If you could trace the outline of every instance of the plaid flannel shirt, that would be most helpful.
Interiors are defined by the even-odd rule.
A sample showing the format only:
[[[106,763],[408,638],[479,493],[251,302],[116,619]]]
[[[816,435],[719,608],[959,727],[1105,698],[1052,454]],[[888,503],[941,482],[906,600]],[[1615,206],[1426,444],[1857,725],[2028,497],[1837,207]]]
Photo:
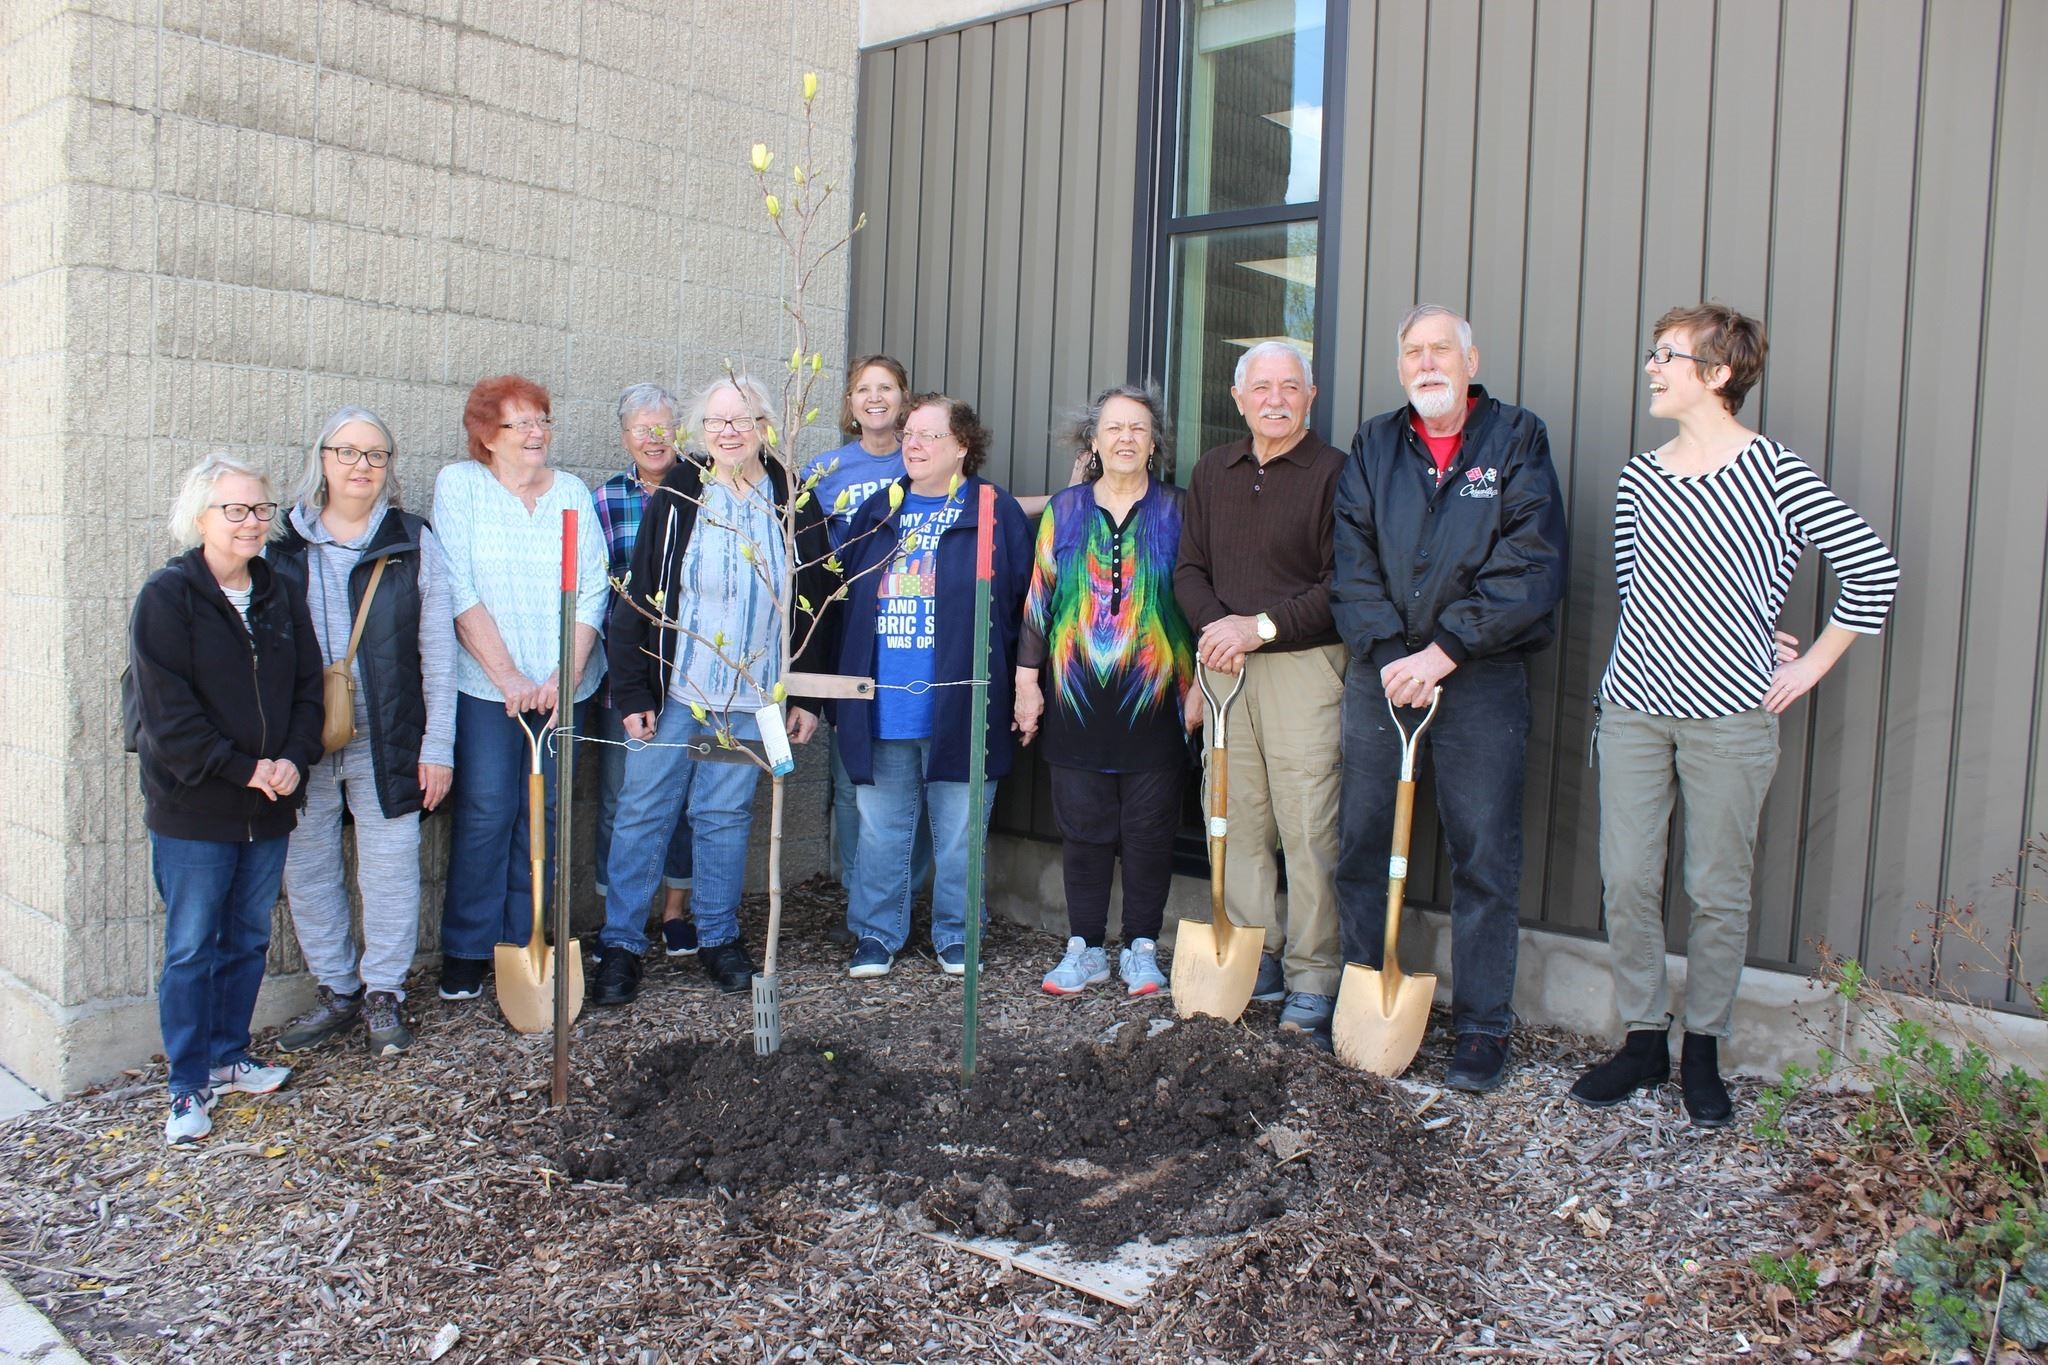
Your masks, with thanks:
[[[611,577],[615,580],[623,577],[628,570],[648,499],[634,467],[610,477],[594,493],[596,516],[606,542]],[[613,706],[609,675],[599,698],[600,704],[608,708]]]

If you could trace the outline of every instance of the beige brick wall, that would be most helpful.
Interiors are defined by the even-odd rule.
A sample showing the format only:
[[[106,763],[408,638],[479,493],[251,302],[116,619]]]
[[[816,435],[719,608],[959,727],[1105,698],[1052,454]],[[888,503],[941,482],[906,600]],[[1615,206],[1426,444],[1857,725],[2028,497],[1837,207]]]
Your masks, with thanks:
[[[480,374],[519,370],[552,390],[561,462],[593,485],[621,465],[612,404],[623,385],[653,379],[684,395],[730,359],[772,377],[792,344],[780,303],[785,271],[743,162],[753,140],[790,148],[801,71],[821,76],[817,161],[850,179],[858,0],[410,0],[300,4],[234,0],[11,0],[0,7],[0,115],[7,171],[0,197],[0,716],[0,1062],[45,1090],[77,1088],[157,1050],[151,994],[162,947],[132,762],[119,751],[117,687],[129,601],[144,575],[169,554],[163,514],[181,472],[208,449],[231,448],[289,481],[323,415],[344,402],[374,407],[394,425],[412,506],[424,506],[437,466],[461,455],[460,403]],[[822,752],[803,763],[791,793],[791,878],[824,865]],[[844,336],[844,260],[817,275],[810,309],[816,337]],[[433,945],[444,833],[429,822],[425,944]],[[280,911],[272,972],[297,970],[296,946]]]

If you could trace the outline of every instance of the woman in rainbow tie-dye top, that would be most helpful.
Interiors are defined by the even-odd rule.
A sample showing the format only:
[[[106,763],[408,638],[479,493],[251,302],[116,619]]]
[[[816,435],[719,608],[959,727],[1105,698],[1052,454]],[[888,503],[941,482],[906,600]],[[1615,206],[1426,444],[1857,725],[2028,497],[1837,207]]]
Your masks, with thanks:
[[[1046,993],[1073,996],[1110,978],[1105,943],[1111,882],[1120,855],[1124,880],[1120,977],[1130,996],[1153,994],[1166,985],[1155,958],[1189,760],[1184,734],[1200,722],[1200,706],[1186,704],[1195,679],[1194,637],[1171,587],[1182,523],[1184,491],[1157,476],[1165,461],[1162,404],[1150,390],[1124,384],[1098,394],[1078,428],[1078,443],[1089,455],[1089,480],[1053,495],[1041,520],[1018,654],[1014,724],[1027,744],[1043,725],[1054,812],[1063,836],[1063,866],[1071,936],[1063,958],[1042,981]]]

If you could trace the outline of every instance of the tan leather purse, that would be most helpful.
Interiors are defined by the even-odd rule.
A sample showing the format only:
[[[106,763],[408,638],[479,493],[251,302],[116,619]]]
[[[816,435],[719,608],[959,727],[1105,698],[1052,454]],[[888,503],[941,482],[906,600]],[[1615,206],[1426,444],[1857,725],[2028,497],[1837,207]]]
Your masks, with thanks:
[[[389,557],[384,555],[377,560],[354,622],[346,650],[342,658],[326,667],[323,678],[325,710],[322,737],[324,753],[332,754],[346,747],[355,738],[353,663],[371,604]]]

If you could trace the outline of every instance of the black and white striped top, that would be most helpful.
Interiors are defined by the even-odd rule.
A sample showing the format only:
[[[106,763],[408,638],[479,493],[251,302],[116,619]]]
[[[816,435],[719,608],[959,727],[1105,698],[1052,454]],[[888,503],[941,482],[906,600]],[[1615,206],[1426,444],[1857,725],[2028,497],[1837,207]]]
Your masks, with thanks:
[[[1760,436],[1727,465],[1709,474],[1679,477],[1663,469],[1652,452],[1636,455],[1621,471],[1615,513],[1615,558],[1621,610],[1613,651],[1600,687],[1600,699],[1647,713],[1689,718],[1713,718],[1758,708],[1769,688],[1775,664],[1773,633],[1805,545],[1816,544],[1842,583],[1831,621],[1857,633],[1879,632],[1898,588],[1899,566],[1882,539],[1794,453]]]

